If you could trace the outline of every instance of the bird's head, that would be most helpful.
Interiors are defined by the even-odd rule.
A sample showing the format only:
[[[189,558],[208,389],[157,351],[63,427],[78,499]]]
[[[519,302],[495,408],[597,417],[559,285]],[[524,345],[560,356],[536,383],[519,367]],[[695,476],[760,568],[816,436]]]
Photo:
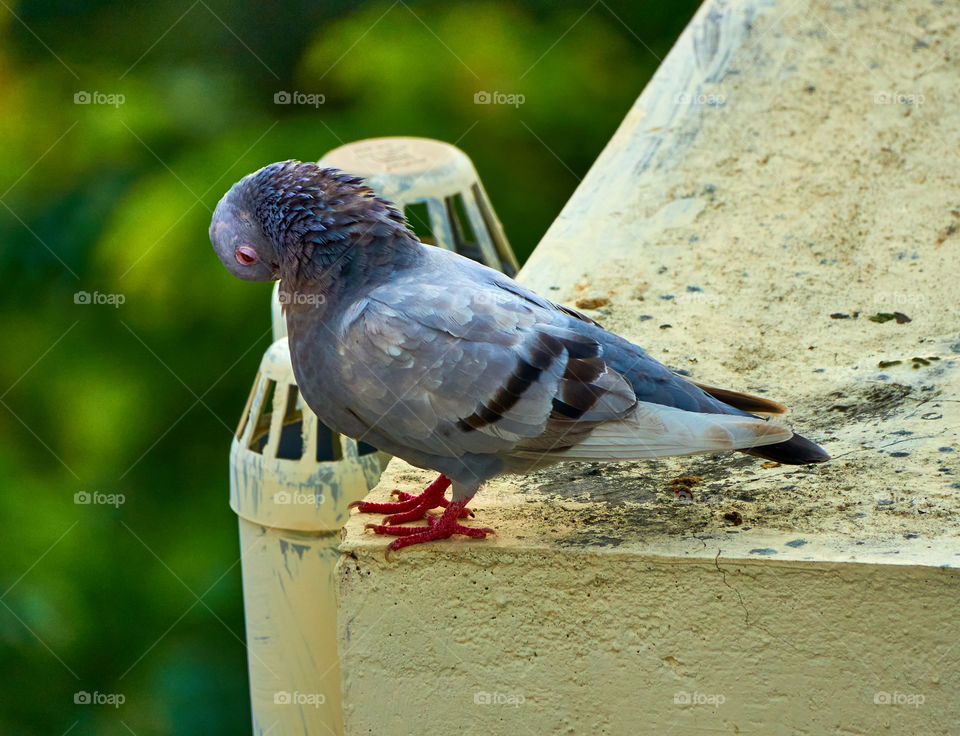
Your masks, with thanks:
[[[222,198],[215,209],[209,231],[210,239],[219,258],[224,265],[234,276],[247,281],[267,281],[279,279],[280,274],[278,249],[264,230],[257,212],[257,206],[249,176],[233,186]]]
[[[402,216],[391,203],[377,197],[361,179],[336,170],[297,161],[285,161],[269,165],[237,182],[220,201],[215,210],[209,232],[211,241],[220,260],[235,277],[250,281],[265,281],[289,278],[315,280],[332,270],[333,265],[344,261],[347,250],[369,251],[370,244],[393,245],[415,239]]]

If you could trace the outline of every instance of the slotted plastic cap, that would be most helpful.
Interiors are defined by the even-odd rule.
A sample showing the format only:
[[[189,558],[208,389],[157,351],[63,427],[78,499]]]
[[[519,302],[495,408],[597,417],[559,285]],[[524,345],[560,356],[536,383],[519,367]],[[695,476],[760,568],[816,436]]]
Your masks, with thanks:
[[[376,449],[333,431],[321,423],[300,396],[292,370],[287,339],[282,338],[271,345],[265,353],[233,441],[230,454],[231,506],[238,514],[251,522],[288,529],[327,531],[339,529],[347,519],[349,502],[361,499],[379,480],[380,462]]]

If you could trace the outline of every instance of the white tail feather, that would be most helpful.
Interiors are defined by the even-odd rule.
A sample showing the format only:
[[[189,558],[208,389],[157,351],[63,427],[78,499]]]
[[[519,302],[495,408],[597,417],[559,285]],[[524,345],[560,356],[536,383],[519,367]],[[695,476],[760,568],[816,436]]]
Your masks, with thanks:
[[[699,413],[647,402],[639,402],[635,411],[623,420],[602,424],[580,443],[567,449],[549,453],[550,457],[571,460],[635,459],[743,449],[766,445],[788,440],[794,434],[788,428],[756,418],[737,415]],[[519,452],[511,454],[522,457],[543,457],[543,452]]]

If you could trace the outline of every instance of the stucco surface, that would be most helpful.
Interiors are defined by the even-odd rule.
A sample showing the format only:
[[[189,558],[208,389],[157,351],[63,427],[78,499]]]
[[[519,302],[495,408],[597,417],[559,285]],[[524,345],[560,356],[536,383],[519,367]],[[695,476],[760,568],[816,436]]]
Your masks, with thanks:
[[[959,731],[957,625],[960,452],[960,197],[959,6],[951,3],[715,3],[701,9],[521,273],[520,280],[548,297],[580,308],[670,366],[708,383],[766,395],[791,407],[786,421],[830,451],[833,461],[809,468],[773,466],[737,453],[606,465],[572,464],[492,482],[476,497],[474,525],[496,527],[498,535],[482,541],[456,539],[402,551],[386,564],[382,552],[388,540],[363,531],[369,517],[353,517],[345,528],[340,569],[340,640],[347,733],[405,733],[412,724],[469,723],[489,733],[853,733],[955,733]],[[432,477],[395,460],[370,498],[422,488]],[[473,701],[477,692],[521,696],[498,706]],[[699,693],[710,702],[686,705],[672,701],[677,692]]]

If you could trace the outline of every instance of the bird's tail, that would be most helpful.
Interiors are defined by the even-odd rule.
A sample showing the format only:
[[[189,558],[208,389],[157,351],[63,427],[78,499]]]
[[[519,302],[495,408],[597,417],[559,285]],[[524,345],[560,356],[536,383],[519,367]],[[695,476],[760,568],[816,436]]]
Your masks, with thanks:
[[[785,441],[763,446],[743,451],[751,455],[785,464],[795,465],[821,463],[831,459],[827,452],[815,443],[798,434],[794,434],[791,438]]]
[[[784,464],[794,465],[820,463],[829,460],[830,456],[817,444],[795,433],[789,440],[744,450],[745,453]],[[786,412],[786,406],[765,398],[712,386],[687,379],[710,396],[743,412],[765,414],[782,414]]]

